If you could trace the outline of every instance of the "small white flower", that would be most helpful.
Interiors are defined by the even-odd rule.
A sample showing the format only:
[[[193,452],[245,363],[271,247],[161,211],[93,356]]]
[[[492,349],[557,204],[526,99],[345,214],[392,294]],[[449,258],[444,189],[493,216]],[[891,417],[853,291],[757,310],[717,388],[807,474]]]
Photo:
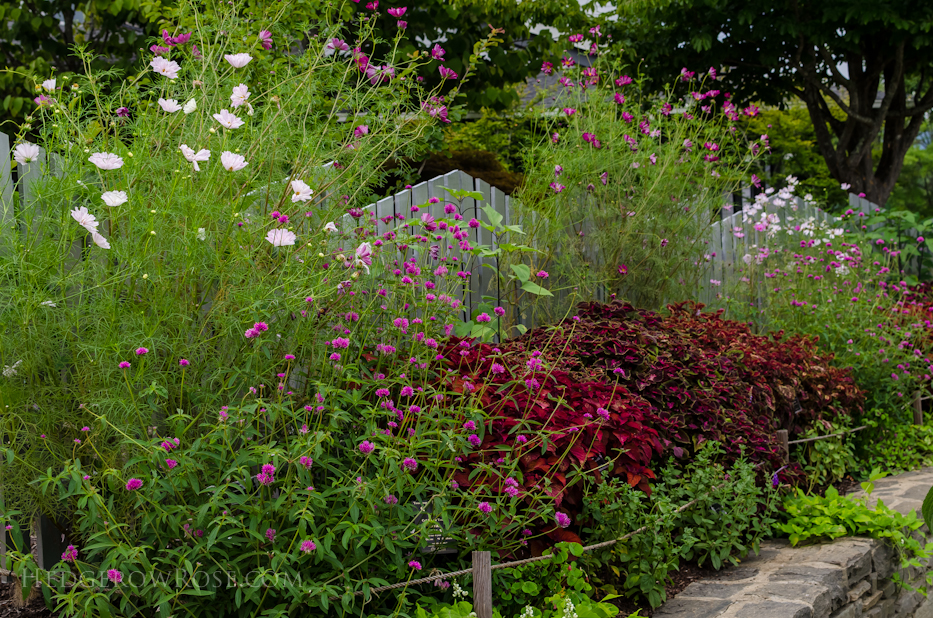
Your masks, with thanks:
[[[156,56],[150,63],[150,65],[154,71],[170,79],[174,79],[176,78],[181,67],[175,62],[167,59],[161,56]]]
[[[51,92],[56,89],[56,83],[57,83],[55,78],[51,78],[43,81],[41,85],[44,90]]]
[[[338,229],[334,222],[328,222],[323,226],[324,231],[331,232],[338,232]]]
[[[41,306],[45,306],[53,308],[57,308],[57,304],[51,300],[47,300],[40,303]]]
[[[265,239],[273,245],[278,247],[294,245],[297,237],[294,233],[286,229],[274,229],[269,231]]]
[[[219,113],[213,115],[214,119],[223,126],[229,129],[235,129],[240,127],[245,123],[235,115],[223,108]]]
[[[184,157],[193,164],[193,168],[196,172],[200,171],[198,164],[199,161],[207,161],[210,157],[210,150],[202,149],[196,152],[185,144],[182,144],[179,148],[182,152]]]
[[[231,105],[235,108],[245,104],[250,95],[247,85],[241,83],[237,86],[234,87],[230,97],[231,101]]]
[[[235,68],[241,68],[247,65],[253,58],[247,53],[240,53],[238,54],[230,54],[224,55],[225,60],[232,66]]]
[[[124,162],[122,158],[115,154],[114,153],[103,153],[94,153],[89,157],[88,161],[92,163],[102,170],[112,170],[117,169],[123,166]]]
[[[3,376],[8,377],[6,378],[11,378],[17,375],[17,370],[18,366],[23,362],[20,360],[16,362],[11,366],[4,365],[4,369],[2,371]]]
[[[81,206],[72,210],[71,215],[75,220],[78,223],[88,231],[92,233],[96,231],[99,224],[94,215],[90,213],[85,206]]]
[[[108,191],[101,195],[102,200],[109,206],[118,206],[128,201],[128,197],[125,191]]]
[[[312,199],[313,191],[306,183],[301,180],[293,180],[291,183],[291,187],[293,191],[292,202],[306,202]]]
[[[17,163],[25,165],[37,159],[40,155],[40,149],[38,145],[26,142],[24,142],[17,145],[14,150],[14,159]]]
[[[196,99],[192,98],[187,101],[183,107],[183,113],[187,115],[193,112],[197,109]]]
[[[182,109],[182,107],[177,100],[173,99],[169,99],[159,98],[158,103],[163,110],[164,111],[170,113],[174,113]]]
[[[202,241],[206,240],[206,229],[202,227],[203,228],[198,228],[197,234],[197,238]]]
[[[254,110],[252,105],[248,102],[246,103],[247,107],[247,115],[249,116],[253,116],[254,114]]]
[[[229,151],[224,151],[221,155],[221,163],[224,168],[229,171],[232,172],[238,171],[246,167],[248,163],[243,156]]]
[[[96,231],[92,231],[92,238],[96,245],[101,248],[106,249],[110,249],[111,247],[107,239],[100,234]]]

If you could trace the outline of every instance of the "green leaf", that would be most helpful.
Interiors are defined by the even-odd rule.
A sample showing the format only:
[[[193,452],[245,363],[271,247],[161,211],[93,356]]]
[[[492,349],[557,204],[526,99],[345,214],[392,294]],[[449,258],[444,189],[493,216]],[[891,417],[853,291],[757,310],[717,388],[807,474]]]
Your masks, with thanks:
[[[499,213],[492,207],[487,205],[488,206],[483,206],[481,210],[485,213],[491,225],[495,228],[500,226],[503,219],[503,215]]]
[[[523,282],[528,282],[531,277],[531,271],[530,267],[524,264],[514,264],[516,265],[511,265],[511,269],[515,274],[518,279]]]
[[[924,521],[930,530],[933,530],[933,487],[932,485],[923,501],[921,508],[921,513]]]
[[[522,284],[521,289],[535,295],[542,296],[554,296],[551,292],[544,288],[530,281],[526,281]]]

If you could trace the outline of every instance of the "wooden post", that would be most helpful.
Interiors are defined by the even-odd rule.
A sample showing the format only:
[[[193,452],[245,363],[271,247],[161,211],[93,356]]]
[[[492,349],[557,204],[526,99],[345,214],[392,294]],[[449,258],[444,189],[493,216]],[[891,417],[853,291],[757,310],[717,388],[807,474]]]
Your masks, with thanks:
[[[785,462],[790,462],[789,455],[788,431],[782,429],[777,431],[778,440],[780,444],[782,454]]]
[[[922,391],[918,390],[915,394],[913,401],[913,425],[923,425],[924,423],[922,405]]]
[[[489,551],[472,551],[473,573],[473,606],[476,618],[492,618],[492,593],[491,570],[491,555]]]

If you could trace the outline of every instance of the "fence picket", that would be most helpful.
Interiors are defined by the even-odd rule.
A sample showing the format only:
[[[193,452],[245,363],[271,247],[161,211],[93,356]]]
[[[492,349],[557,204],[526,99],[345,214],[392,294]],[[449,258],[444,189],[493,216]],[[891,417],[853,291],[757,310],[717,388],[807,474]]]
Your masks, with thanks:
[[[5,133],[0,133],[0,256],[7,251],[5,244],[14,242],[15,236],[14,228],[15,218],[13,200],[13,185],[11,161],[11,145],[9,137]]]

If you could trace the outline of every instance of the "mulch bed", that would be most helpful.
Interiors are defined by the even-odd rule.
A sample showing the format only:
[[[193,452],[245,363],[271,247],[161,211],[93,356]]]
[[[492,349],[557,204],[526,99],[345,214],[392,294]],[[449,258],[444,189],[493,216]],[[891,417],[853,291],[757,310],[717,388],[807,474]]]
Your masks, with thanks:
[[[47,608],[41,595],[35,596],[24,606],[20,603],[14,602],[14,596],[18,597],[18,591],[16,591],[13,583],[8,583],[4,584],[0,584],[0,618],[54,618],[57,616]]]

